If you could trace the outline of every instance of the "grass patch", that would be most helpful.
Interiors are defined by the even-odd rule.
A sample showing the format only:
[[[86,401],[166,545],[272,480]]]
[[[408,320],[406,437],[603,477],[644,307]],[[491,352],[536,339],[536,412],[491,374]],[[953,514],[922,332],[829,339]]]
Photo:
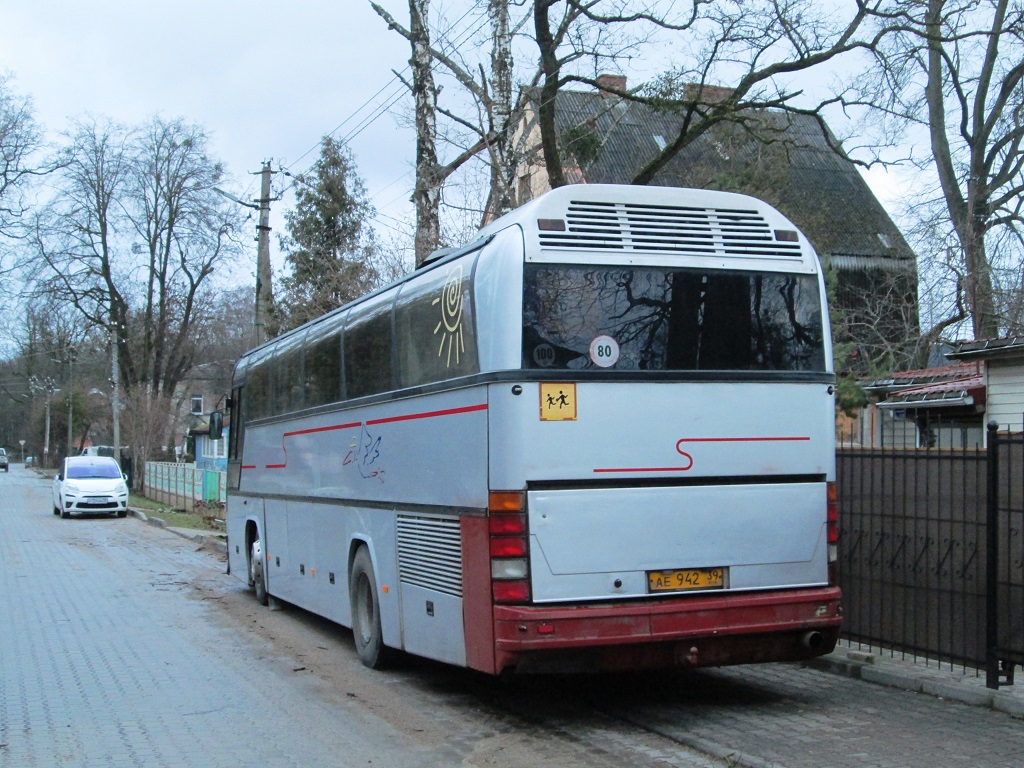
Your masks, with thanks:
[[[151,512],[154,513],[165,511],[173,511],[164,504],[140,495],[133,493],[129,497],[129,506],[137,508],[145,512],[148,516]]]
[[[161,503],[140,495],[132,495],[129,500],[129,506],[139,509],[148,517],[161,519],[168,526],[172,527],[224,532],[223,522],[211,516],[209,509],[203,513],[172,509]],[[217,514],[224,514],[219,509]]]

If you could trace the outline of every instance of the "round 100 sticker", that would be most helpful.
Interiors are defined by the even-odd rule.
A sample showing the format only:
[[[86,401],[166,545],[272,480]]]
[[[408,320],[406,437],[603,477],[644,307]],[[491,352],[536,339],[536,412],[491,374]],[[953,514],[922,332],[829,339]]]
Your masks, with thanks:
[[[595,338],[590,345],[590,357],[593,363],[598,366],[603,368],[607,368],[615,365],[619,358],[620,354],[620,348],[616,340],[606,335],[602,335]]]

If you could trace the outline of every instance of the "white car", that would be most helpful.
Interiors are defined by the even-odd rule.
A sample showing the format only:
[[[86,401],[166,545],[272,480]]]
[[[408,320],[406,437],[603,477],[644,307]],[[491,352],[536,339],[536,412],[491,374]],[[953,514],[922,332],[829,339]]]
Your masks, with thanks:
[[[53,482],[53,513],[66,518],[73,512],[86,513],[110,512],[120,517],[126,517],[129,492],[125,477],[115,459],[98,456],[78,456],[64,459],[61,467]]]

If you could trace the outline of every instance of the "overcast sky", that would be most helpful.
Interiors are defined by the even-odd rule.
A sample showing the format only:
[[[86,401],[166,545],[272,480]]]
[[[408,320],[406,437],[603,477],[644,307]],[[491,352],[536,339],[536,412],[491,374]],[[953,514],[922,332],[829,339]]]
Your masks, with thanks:
[[[320,137],[340,127],[335,137],[346,137],[381,103],[401,90],[391,71],[407,66],[408,45],[375,15],[366,0],[177,0],[167,3],[133,0],[0,0],[0,70],[13,75],[12,90],[33,99],[37,118],[52,138],[67,127],[68,118],[92,112],[134,126],[156,115],[199,123],[211,134],[213,155],[224,161],[232,178],[223,185],[244,199],[258,198],[260,164],[267,159],[294,172],[305,171],[316,158]],[[400,216],[408,207],[413,151],[412,137],[386,113],[352,139],[350,145],[373,202],[385,214]],[[399,15],[406,6],[405,0],[383,0],[382,4]],[[274,217],[279,232],[281,203]],[[274,184],[279,188],[286,179],[278,175]]]
[[[33,99],[37,118],[53,138],[66,127],[68,118],[92,112],[134,126],[157,114],[169,119],[180,117],[204,126],[211,135],[213,154],[225,162],[232,179],[223,185],[245,200],[258,197],[258,172],[265,158],[294,172],[305,171],[317,157],[317,145],[324,133],[347,139],[372,201],[380,212],[378,227],[396,227],[394,217],[408,216],[414,146],[412,134],[386,112],[353,137],[363,120],[402,90],[391,71],[404,69],[409,57],[407,44],[375,15],[366,0],[177,0],[167,3],[133,0],[0,0],[0,70],[13,74],[12,89]],[[882,173],[868,177],[885,204],[893,197]],[[407,0],[379,0],[399,20],[407,19]],[[286,199],[275,205],[272,224],[279,233]],[[483,19],[468,17],[461,26],[479,25]],[[286,179],[278,175],[274,183],[279,190]]]

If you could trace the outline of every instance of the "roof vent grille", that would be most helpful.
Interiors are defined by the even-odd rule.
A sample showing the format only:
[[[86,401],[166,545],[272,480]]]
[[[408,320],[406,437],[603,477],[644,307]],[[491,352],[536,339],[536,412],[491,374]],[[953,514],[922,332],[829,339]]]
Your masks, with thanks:
[[[800,242],[777,241],[773,228],[757,210],[571,201],[566,212],[566,232],[540,231],[539,236],[541,248],[566,250],[615,251],[777,259],[801,259]]]

